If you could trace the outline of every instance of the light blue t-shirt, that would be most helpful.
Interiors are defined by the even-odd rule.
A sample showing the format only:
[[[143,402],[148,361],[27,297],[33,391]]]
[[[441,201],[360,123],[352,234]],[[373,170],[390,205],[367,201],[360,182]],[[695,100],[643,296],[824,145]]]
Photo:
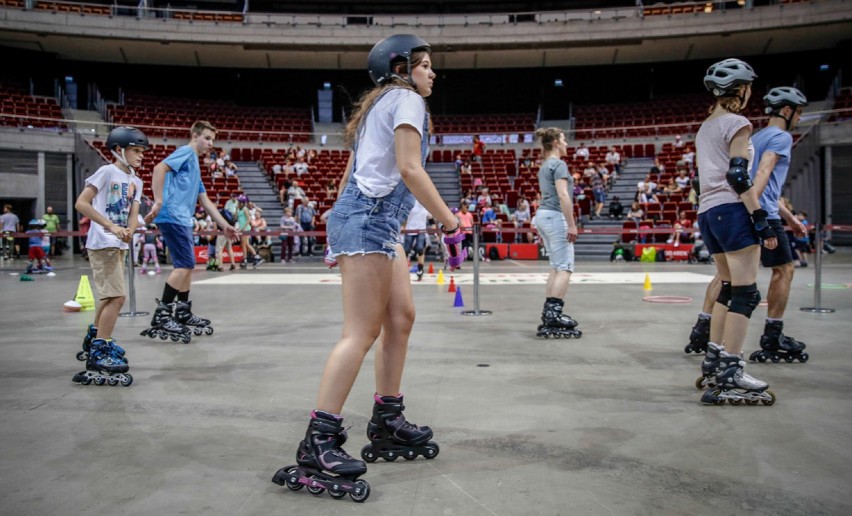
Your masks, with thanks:
[[[769,178],[766,186],[760,198],[761,207],[768,212],[768,219],[781,219],[778,209],[778,204],[789,168],[792,143],[792,136],[787,132],[775,126],[769,126],[754,134],[751,139],[755,150],[755,158],[752,165],[751,176],[753,181],[757,174],[760,160],[766,151],[775,153],[778,157],[776,164]]]
[[[171,170],[166,175],[163,190],[163,206],[154,221],[156,223],[169,223],[192,227],[196,203],[199,195],[206,192],[201,177],[198,157],[188,144],[177,149],[163,161]]]

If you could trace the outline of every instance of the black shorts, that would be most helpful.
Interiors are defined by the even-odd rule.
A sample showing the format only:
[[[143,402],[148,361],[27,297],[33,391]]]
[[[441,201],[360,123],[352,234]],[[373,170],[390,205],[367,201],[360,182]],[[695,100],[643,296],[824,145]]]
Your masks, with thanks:
[[[705,212],[699,213],[698,220],[700,232],[710,253],[714,254],[734,252],[760,243],[758,237],[754,229],[748,212],[743,203],[729,203],[714,207]]]
[[[774,231],[778,241],[776,249],[770,250],[765,247],[761,246],[761,256],[760,258],[762,266],[769,268],[787,264],[793,261],[790,244],[786,233],[783,228],[783,222],[779,219],[768,219],[769,225]]]

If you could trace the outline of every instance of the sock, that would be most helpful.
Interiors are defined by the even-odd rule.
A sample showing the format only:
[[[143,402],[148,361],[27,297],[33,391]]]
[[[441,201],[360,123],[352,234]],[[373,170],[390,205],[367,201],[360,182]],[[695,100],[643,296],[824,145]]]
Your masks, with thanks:
[[[174,301],[178,294],[178,290],[174,288],[166,282],[161,300],[165,304],[170,304]]]
[[[711,319],[711,314],[704,312],[700,312],[698,316],[700,320],[701,319]]]
[[[188,290],[184,292],[178,292],[177,297],[178,300],[184,302],[188,302],[189,298],[189,292]]]
[[[546,300],[547,302],[552,303],[556,303],[558,304],[562,302],[563,301],[559,298],[551,297],[547,297]]]
[[[771,318],[767,317],[766,320],[766,322],[783,322],[783,318]]]

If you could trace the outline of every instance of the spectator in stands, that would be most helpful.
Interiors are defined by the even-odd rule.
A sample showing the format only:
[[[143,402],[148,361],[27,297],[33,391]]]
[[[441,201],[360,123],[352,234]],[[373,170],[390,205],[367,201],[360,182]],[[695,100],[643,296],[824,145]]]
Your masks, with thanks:
[[[240,268],[246,268],[249,256],[255,267],[263,262],[262,258],[258,254],[255,248],[251,245],[250,238],[250,233],[252,229],[251,223],[252,217],[248,207],[248,198],[242,195],[237,198],[239,204],[237,212],[237,228],[241,233],[241,246],[243,253],[243,258],[240,264]]]
[[[221,154],[220,156],[216,158],[215,162],[217,166],[217,169],[220,170],[224,169],[226,164],[224,157]]]
[[[674,140],[674,145],[673,143],[674,148],[681,148],[685,145],[680,135],[678,134],[679,135],[675,135]]]
[[[329,179],[326,185],[326,194],[328,198],[336,198],[337,193],[338,189],[337,185],[334,179]]]
[[[252,236],[252,244],[255,249],[262,260],[270,263],[274,262],[274,256],[271,249],[272,245],[272,238],[268,235],[256,234]],[[263,231],[266,231],[265,221],[263,221]]]
[[[665,173],[665,163],[662,162],[659,156],[656,156],[655,159],[653,168],[656,169],[658,174],[663,174]],[[658,179],[661,176],[657,175]]]
[[[609,217],[619,220],[623,217],[624,213],[624,207],[620,201],[619,196],[613,196],[613,198],[609,205],[608,211],[609,213]]]
[[[678,220],[676,220],[673,227],[674,231],[667,241],[667,243],[672,244],[675,248],[680,245],[682,239],[687,239],[690,235],[684,235],[684,229],[693,227],[693,222],[686,217],[684,212],[680,212]]]
[[[455,157],[454,164],[457,172],[461,172],[462,165],[464,164],[464,161],[461,153],[457,153]]]
[[[474,223],[474,217],[473,212],[469,210],[467,204],[462,204],[458,213],[456,213],[461,229],[465,236],[465,239],[462,246],[467,249],[472,249],[472,239]],[[468,258],[472,259],[473,255],[469,251]]]
[[[633,201],[630,210],[628,211],[627,218],[633,221],[638,225],[644,218],[645,214],[643,209],[638,201]]]
[[[292,184],[287,192],[287,201],[289,207],[294,208],[295,200],[299,199],[303,203],[307,202],[307,196],[305,192],[301,187],[299,181],[293,180]]]
[[[480,209],[484,206],[488,206],[488,207],[492,206],[492,198],[487,187],[483,187],[480,192],[477,198],[476,204]]]
[[[227,177],[235,177],[237,174],[237,167],[233,162],[229,162],[231,163],[225,165],[224,170],[226,178]]]
[[[675,178],[670,178],[668,184],[664,187],[663,192],[668,196],[674,194],[681,193],[683,190],[676,181]]]
[[[45,221],[45,232],[52,234],[58,232],[60,221],[52,206],[48,206],[44,215],[40,219]],[[59,242],[57,237],[50,237],[49,241],[50,243],[49,256],[56,256],[61,255],[61,243]]]
[[[595,173],[592,177],[590,183],[592,190],[594,202],[593,214],[594,218],[600,218],[600,214],[606,201],[606,192],[603,179],[600,173]],[[592,213],[590,213],[590,218],[592,217]]]
[[[622,160],[620,154],[614,146],[611,146],[605,157],[606,163],[613,166],[614,173],[616,177],[621,173],[621,166]]]
[[[541,205],[542,195],[540,191],[537,191],[533,200],[530,202],[531,212],[534,221],[535,214]]]
[[[502,228],[502,220],[498,219],[494,210],[489,204],[481,207],[480,219],[483,229],[491,231],[497,230],[496,237],[497,243],[502,243],[502,234],[500,231]]]
[[[307,154],[305,159],[306,163],[310,164],[313,160],[317,158],[318,154],[316,150],[317,149],[310,149]]]
[[[683,190],[690,186],[691,180],[689,176],[689,172],[685,165],[685,162],[679,161],[677,168],[677,175],[674,179],[678,186]],[[682,168],[679,163],[683,163],[684,165]]]
[[[515,229],[520,229],[531,222],[531,216],[530,205],[526,198],[520,198],[518,201],[517,207],[512,216]],[[523,241],[522,233],[516,233],[514,239],[515,243],[519,243]],[[534,236],[532,232],[526,233],[526,240],[530,243],[534,241]]]
[[[220,179],[225,177],[223,170],[222,170],[217,167],[216,169],[212,171],[212,178],[215,179]]]
[[[586,185],[590,185],[593,177],[599,174],[597,168],[591,160],[586,162],[586,167],[584,168],[582,182]]]
[[[605,163],[601,162],[598,166],[597,171],[603,182],[604,189],[608,188],[610,181],[611,177],[610,172]]]
[[[290,177],[290,176],[295,174],[294,160],[287,159],[285,163],[282,168],[282,172],[286,177]]]
[[[466,175],[471,175],[472,173],[472,166],[470,162],[471,161],[466,160],[465,159],[460,168],[460,173]]]
[[[483,156],[485,151],[486,145],[485,143],[481,141],[480,136],[474,134],[473,139],[472,160],[477,162],[481,164],[483,160]]]
[[[637,198],[638,202],[642,204],[660,204],[660,200],[656,193],[639,192]]]
[[[297,161],[294,166],[294,169],[297,176],[300,177],[308,172],[309,167],[305,160],[304,156],[297,158]]]
[[[299,145],[297,145],[295,149],[295,155],[297,160],[302,159],[303,159],[303,161],[306,156],[306,150]]]
[[[577,201],[585,199],[585,191],[582,183],[575,183],[573,187],[572,192],[573,200]]]
[[[573,156],[574,160],[588,160],[590,156],[589,150],[582,141],[579,146],[576,150]]]
[[[475,208],[477,197],[472,189],[468,189],[460,200],[460,204],[468,206],[469,210],[472,206],[475,210]]]
[[[637,190],[639,193],[652,194],[657,190],[657,183],[654,182],[651,177],[651,174],[646,174],[645,178],[637,184]]]
[[[272,169],[273,177],[278,175],[282,173],[282,165],[277,162],[273,164]]]
[[[695,148],[690,144],[685,146],[685,151],[682,155],[682,160],[688,163],[689,166],[692,167],[694,166],[695,154]]]
[[[207,237],[203,235],[199,235],[200,232],[206,231],[208,223],[206,213],[203,208],[199,206],[196,209],[194,216],[193,223],[194,243],[196,246],[201,245],[206,245],[207,241]]]
[[[316,218],[317,214],[315,201],[307,201],[299,205],[295,213],[297,219],[303,231],[314,231],[316,223]],[[304,236],[301,238],[300,253],[301,256],[313,256],[313,245],[315,238],[311,236]]]
[[[293,261],[293,250],[295,241],[298,237],[294,234],[283,234],[278,238],[281,242],[281,259],[282,263],[288,263]],[[302,230],[294,217],[292,208],[286,207],[280,221],[280,230],[294,233]]]

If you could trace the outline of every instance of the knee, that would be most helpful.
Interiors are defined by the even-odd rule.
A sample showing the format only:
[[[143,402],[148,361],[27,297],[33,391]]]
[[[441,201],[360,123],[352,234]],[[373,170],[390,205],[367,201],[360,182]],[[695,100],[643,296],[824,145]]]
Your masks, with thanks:
[[[750,318],[754,310],[758,305],[761,299],[756,283],[745,286],[737,286],[731,287],[731,300],[729,308],[729,313],[737,313]]]
[[[396,308],[389,318],[390,325],[393,331],[407,334],[411,332],[416,316],[416,311],[412,303]]]
[[[109,303],[114,305],[120,308],[124,305],[126,298],[126,296],[118,296],[120,297],[116,297],[110,298]]]
[[[772,279],[775,281],[780,281],[789,282],[792,280],[794,273],[794,267],[792,263],[788,263],[780,266],[773,267],[772,272]]]
[[[725,306],[728,307],[731,300],[732,292],[731,282],[721,281],[720,284],[721,284],[717,298],[716,302]]]

